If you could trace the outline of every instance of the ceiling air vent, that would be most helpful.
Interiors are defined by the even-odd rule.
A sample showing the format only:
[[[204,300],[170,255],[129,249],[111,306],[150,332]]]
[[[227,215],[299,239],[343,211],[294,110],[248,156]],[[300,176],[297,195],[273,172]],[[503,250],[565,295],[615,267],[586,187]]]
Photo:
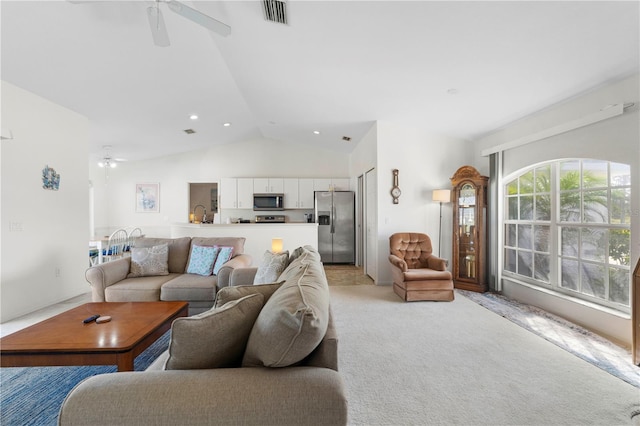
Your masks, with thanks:
[[[187,134],[193,134],[197,132],[193,129],[186,129],[183,131]]]
[[[286,2],[277,0],[263,0],[263,7],[265,18],[266,20],[278,23],[284,24],[288,24],[287,14],[286,9]]]

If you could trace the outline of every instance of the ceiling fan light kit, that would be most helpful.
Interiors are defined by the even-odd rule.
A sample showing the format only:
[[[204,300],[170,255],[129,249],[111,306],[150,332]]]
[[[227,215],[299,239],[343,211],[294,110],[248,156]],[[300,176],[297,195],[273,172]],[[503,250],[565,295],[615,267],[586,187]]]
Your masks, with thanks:
[[[98,162],[98,166],[102,168],[106,168],[105,167],[109,168],[113,168],[117,167],[117,164],[114,162],[112,162],[112,159],[107,157],[103,159],[103,161]]]

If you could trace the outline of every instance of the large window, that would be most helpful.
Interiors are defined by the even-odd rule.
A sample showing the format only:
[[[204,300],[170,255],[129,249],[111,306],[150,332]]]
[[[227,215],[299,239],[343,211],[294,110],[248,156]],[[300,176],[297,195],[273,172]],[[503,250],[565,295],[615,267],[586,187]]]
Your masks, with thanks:
[[[628,165],[598,160],[584,159],[571,159],[545,163],[520,171],[506,179],[505,191],[504,252],[504,276],[513,276],[532,284],[550,288],[604,305],[625,311],[629,311],[630,289],[630,244],[631,188],[630,169]]]

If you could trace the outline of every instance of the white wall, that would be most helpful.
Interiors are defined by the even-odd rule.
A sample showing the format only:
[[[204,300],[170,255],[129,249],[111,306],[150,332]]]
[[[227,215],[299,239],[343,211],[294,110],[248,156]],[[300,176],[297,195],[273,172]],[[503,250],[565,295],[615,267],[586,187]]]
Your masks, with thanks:
[[[377,123],[374,123],[369,130],[358,143],[350,155],[350,161],[349,168],[352,181],[352,188],[356,188],[356,195],[362,202],[362,206],[356,201],[356,217],[361,219],[362,222],[356,228],[356,259],[361,259],[364,273],[369,275],[376,283],[377,279],[377,268],[370,265],[378,262],[368,262],[365,255],[372,259],[377,259],[377,227],[376,212],[366,212],[367,201],[377,205],[377,197],[373,200],[367,200],[366,194],[374,190],[376,188],[367,188],[367,181],[366,174],[370,171],[374,174],[377,164]],[[369,244],[366,238],[371,238],[372,235],[375,240],[375,244]],[[358,189],[358,178],[362,176],[362,188]],[[363,192],[361,195],[359,189]],[[367,253],[367,246],[369,250]]]
[[[348,155],[326,150],[265,139],[259,139],[231,145],[215,146],[207,149],[143,161],[120,163],[116,169],[109,170],[109,178],[106,186],[104,170],[91,163],[90,171],[95,190],[96,210],[95,226],[97,235],[105,235],[118,227],[139,226],[146,235],[169,237],[171,223],[186,222],[188,213],[188,182],[219,182],[222,177],[349,177],[349,164]],[[159,182],[160,186],[160,213],[135,213],[135,183]],[[253,219],[256,213],[250,209],[235,215]]]
[[[417,129],[401,126],[387,122],[378,122],[377,127],[378,212],[378,284],[392,285],[391,267],[388,260],[390,235],[397,232],[424,232],[431,237],[434,250],[437,254],[439,222],[439,203],[432,201],[432,190],[451,188],[450,178],[461,165],[469,164],[471,158],[468,142],[460,140],[425,133]],[[442,257],[451,260],[452,218],[451,204],[444,204],[443,209],[442,232]],[[393,169],[399,169],[399,183],[402,193],[398,204],[393,204],[390,194]]]
[[[2,81],[2,127],[11,129],[14,139],[0,141],[1,181],[1,228],[0,323],[49,305],[89,291],[83,274],[88,266],[89,215],[88,148],[88,120],[82,116],[8,83]],[[59,191],[45,190],[42,186],[42,170],[47,164],[61,175]]]
[[[529,165],[543,161],[569,157],[594,158],[630,164],[633,183],[631,229],[631,265],[635,265],[640,255],[640,199],[637,195],[640,187],[640,117],[638,105],[640,100],[640,75],[636,74],[568,100],[517,122],[479,140],[474,146],[477,164],[487,161],[479,156],[481,151],[578,119],[599,111],[604,107],[611,104],[634,102],[635,106],[629,109],[622,115],[585,127],[509,150],[504,153],[504,174],[511,173]],[[505,294],[532,304],[583,325],[610,338],[629,345],[631,340],[631,322],[628,316],[613,314],[605,310],[595,309],[584,303],[574,303],[566,297],[561,297],[524,286],[511,280],[503,280],[503,290]]]

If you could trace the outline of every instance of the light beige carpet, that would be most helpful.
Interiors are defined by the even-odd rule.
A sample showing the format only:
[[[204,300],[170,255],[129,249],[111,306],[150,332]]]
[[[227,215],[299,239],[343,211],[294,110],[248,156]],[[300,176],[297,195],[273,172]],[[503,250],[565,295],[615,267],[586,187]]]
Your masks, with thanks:
[[[640,411],[640,390],[565,351],[458,294],[454,302],[422,302],[404,303],[387,286],[331,286],[330,290],[339,338],[340,371],[346,383],[349,400],[349,424],[357,425],[629,425],[640,420],[640,416],[631,419],[633,413]]]

